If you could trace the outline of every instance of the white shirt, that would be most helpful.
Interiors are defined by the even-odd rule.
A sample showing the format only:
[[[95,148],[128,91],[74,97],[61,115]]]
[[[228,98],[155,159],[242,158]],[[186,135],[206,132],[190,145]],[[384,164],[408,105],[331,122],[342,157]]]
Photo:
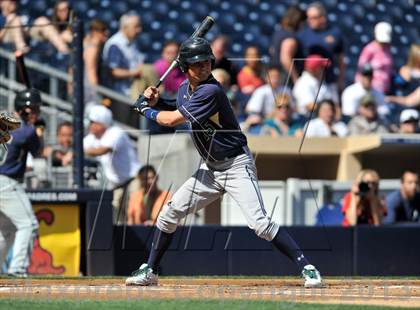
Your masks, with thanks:
[[[290,99],[292,99],[292,95],[291,91],[288,87],[284,86],[280,86],[274,91],[268,83],[264,85],[259,87],[254,91],[247,104],[246,109],[247,113],[256,113],[261,115],[266,118],[274,109],[276,104],[275,99],[276,96],[283,93],[289,96]]]
[[[331,131],[327,124],[321,119],[317,118],[312,120],[307,124],[308,128],[306,134],[307,137],[330,137],[332,136]],[[343,122],[335,122],[332,127],[336,134],[340,137],[346,136],[348,134],[348,130],[346,126]]]
[[[127,134],[120,128],[116,126],[111,126],[106,131],[102,137],[98,140],[93,134],[89,134],[83,139],[84,149],[90,148],[107,147],[111,148],[112,151],[97,157],[103,168],[105,176],[108,180],[108,184],[107,188],[110,189],[122,184],[131,178],[136,176],[141,166],[137,158],[135,150],[131,143]]]
[[[353,116],[357,114],[357,110],[359,105],[360,99],[369,92],[370,92],[375,99],[377,104],[378,109],[378,113],[383,116],[389,114],[389,105],[385,102],[385,98],[383,94],[377,90],[372,88],[369,91],[364,88],[360,82],[355,83],[345,88],[342,94],[342,112],[344,115]]]
[[[305,115],[307,114],[306,106],[307,104],[315,102],[315,98],[317,94],[319,86],[319,82],[316,78],[306,71],[305,70],[295,83],[293,90],[293,95],[295,99],[297,112],[300,114]],[[333,85],[329,85],[324,82],[320,88],[318,97],[317,102],[327,99],[331,100],[338,105],[338,93],[336,87],[333,87]]]

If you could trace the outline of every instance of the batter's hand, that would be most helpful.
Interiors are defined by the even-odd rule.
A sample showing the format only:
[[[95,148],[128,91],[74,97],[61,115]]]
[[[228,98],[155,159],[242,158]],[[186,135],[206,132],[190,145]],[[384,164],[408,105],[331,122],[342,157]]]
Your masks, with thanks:
[[[159,89],[153,86],[150,86],[145,90],[143,94],[146,99],[147,97],[148,104],[149,106],[154,107],[156,104],[159,98]]]
[[[9,131],[15,130],[21,126],[21,122],[17,119],[9,114],[2,112],[4,113],[0,113],[0,144],[2,144],[7,143],[10,139],[11,137]]]

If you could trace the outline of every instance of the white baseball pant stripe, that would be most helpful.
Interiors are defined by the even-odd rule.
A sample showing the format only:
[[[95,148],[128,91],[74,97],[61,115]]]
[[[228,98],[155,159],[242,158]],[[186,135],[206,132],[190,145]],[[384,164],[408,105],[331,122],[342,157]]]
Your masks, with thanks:
[[[252,156],[246,147],[246,153],[231,159],[214,163],[203,163],[193,176],[186,181],[176,192],[171,200],[162,209],[157,221],[157,227],[164,232],[169,233],[173,233],[182,219],[189,214],[196,212],[205,207],[225,193],[229,194],[240,207],[247,221],[248,226],[255,231],[258,236],[269,241],[273,239],[278,232],[279,226],[266,215],[259,187],[257,181],[256,170]]]

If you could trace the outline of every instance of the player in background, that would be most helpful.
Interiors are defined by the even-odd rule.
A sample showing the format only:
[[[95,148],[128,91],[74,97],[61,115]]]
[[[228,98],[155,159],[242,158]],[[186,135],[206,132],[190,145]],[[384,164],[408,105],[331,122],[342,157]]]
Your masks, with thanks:
[[[265,211],[257,179],[256,169],[252,155],[247,146],[247,139],[240,129],[228,99],[221,86],[210,73],[214,59],[209,43],[203,38],[187,39],[181,46],[179,57],[181,70],[187,73],[188,78],[180,86],[176,102],[170,102],[159,99],[159,90],[154,87],[147,88],[143,94],[148,100],[137,101],[139,113],[163,126],[174,126],[187,122],[196,148],[202,158],[201,165],[195,174],[182,185],[169,202],[165,204],[157,220],[157,225],[148,262],[141,265],[126,281],[126,285],[158,285],[157,268],[162,257],[169,246],[179,221],[187,215],[203,208],[225,193],[230,194],[240,207],[246,218],[249,226],[260,237],[270,242],[293,261],[303,273],[305,287],[318,287],[322,285],[320,273],[307,259],[287,231],[272,220]]]
[[[0,167],[0,210],[13,224],[17,229],[14,242],[12,248],[12,256],[7,271],[8,275],[16,277],[28,277],[27,269],[30,264],[33,243],[38,231],[38,223],[33,211],[30,201],[22,186],[26,165],[26,159],[29,151],[35,158],[42,149],[42,137],[39,137],[33,124],[40,112],[41,98],[39,91],[35,89],[27,89],[16,93],[15,106],[16,115],[21,119],[21,127],[11,132],[11,138],[7,145],[8,150],[6,158],[4,162]],[[6,248],[3,253],[0,254],[0,258],[5,256]],[[1,227],[0,233],[4,233]]]

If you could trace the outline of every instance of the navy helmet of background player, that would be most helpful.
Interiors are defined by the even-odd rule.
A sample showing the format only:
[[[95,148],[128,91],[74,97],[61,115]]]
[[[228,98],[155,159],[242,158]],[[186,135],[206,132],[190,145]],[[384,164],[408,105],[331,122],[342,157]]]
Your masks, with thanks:
[[[179,62],[189,78],[180,85],[175,104],[169,112],[164,108],[171,106],[171,102],[163,102],[156,87],[148,87],[143,94],[149,100],[138,109],[142,115],[163,125],[172,126],[185,122],[189,124],[194,145],[202,157],[201,166],[176,192],[169,203],[164,205],[158,217],[151,251],[147,263],[143,264],[126,281],[126,285],[156,285],[159,262],[170,244],[179,221],[187,215],[205,207],[225,193],[233,197],[241,209],[250,227],[260,237],[268,241],[295,262],[305,279],[305,287],[318,287],[323,284],[318,270],[310,264],[285,228],[272,221],[265,210],[257,180],[256,168],[252,155],[248,149],[246,137],[241,131],[228,99],[222,87],[211,74],[211,63],[214,58],[209,43],[203,38],[193,38],[185,41],[180,47]]]

